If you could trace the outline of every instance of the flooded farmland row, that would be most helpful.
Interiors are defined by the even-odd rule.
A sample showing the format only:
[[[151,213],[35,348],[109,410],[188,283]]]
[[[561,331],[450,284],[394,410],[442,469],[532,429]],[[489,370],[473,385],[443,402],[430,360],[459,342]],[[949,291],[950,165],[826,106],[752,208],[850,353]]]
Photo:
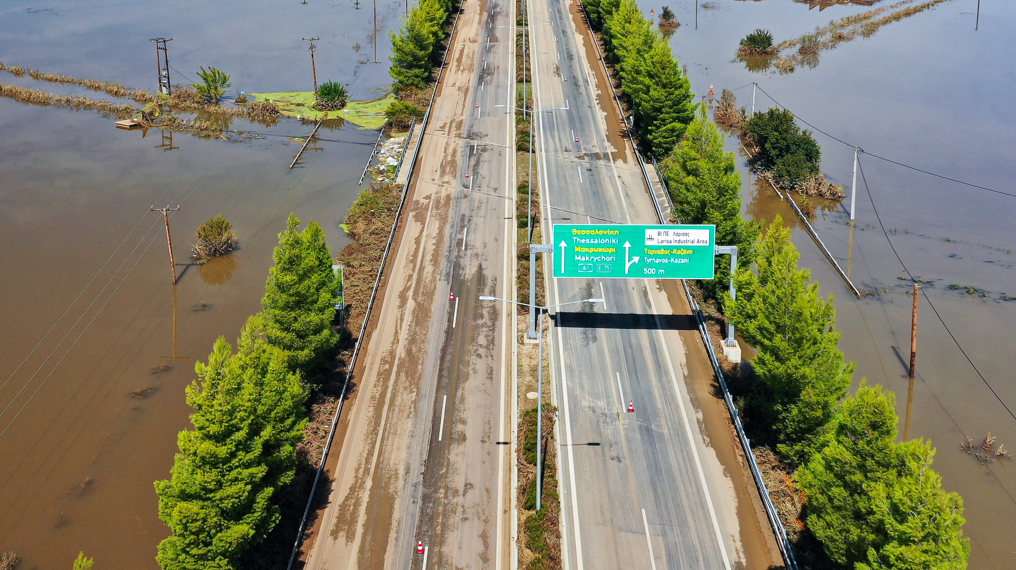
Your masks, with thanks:
[[[819,131],[814,133],[822,148],[822,168],[830,180],[843,186],[849,197],[840,205],[810,199],[817,208],[812,223],[843,269],[867,296],[857,300],[800,224],[790,205],[749,175],[736,137],[728,137],[728,150],[740,153],[745,216],[768,223],[778,214],[794,228],[794,240],[823,293],[836,297],[841,350],[858,365],[853,381],[883,384],[896,392],[901,435],[929,439],[938,449],[934,466],[943,474],[945,488],[962,494],[972,550],[970,569],[1011,568],[1016,558],[1012,547],[1016,529],[1016,466],[1005,458],[985,466],[959,448],[968,436],[978,444],[988,432],[1009,449],[1016,447],[1016,378],[1016,269],[1016,198],[930,176],[875,158],[873,154],[944,176],[1013,195],[1016,166],[1011,159],[1016,120],[1010,112],[1016,98],[1016,77],[1010,59],[1016,48],[1016,7],[1006,3],[983,3],[978,23],[975,0],[938,2],[930,9],[889,22],[869,36],[857,33],[788,72],[773,66],[757,72],[735,57],[740,39],[757,28],[769,30],[777,41],[809,35],[835,21],[892,4],[885,2],[834,3],[770,0],[758,1],[669,2],[681,24],[669,39],[676,57],[686,66],[694,93],[703,97],[713,83],[718,100],[721,89],[734,90],[739,105],[752,109],[752,82],[758,82],[754,108],[764,110],[778,103],[844,144]],[[917,380],[909,387],[911,287],[896,252],[924,288],[949,331],[922,296],[919,303]],[[854,145],[862,148],[856,205],[856,227],[851,237],[848,214]],[[662,4],[639,0],[646,13]]]
[[[227,127],[247,134],[230,142],[155,129],[124,131],[94,112],[31,106],[0,98],[0,265],[0,404],[0,551],[17,551],[24,568],[68,568],[79,550],[96,559],[98,567],[156,569],[155,547],[169,532],[158,518],[153,481],[168,477],[179,430],[190,425],[182,390],[194,377],[194,362],[205,359],[219,334],[233,342],[246,318],[259,309],[273,247],[289,213],[322,223],[334,253],[345,243],[339,224],[359,190],[358,180],[378,133],[347,124],[326,124],[298,167],[287,168],[311,127],[289,118],[269,128],[236,117]],[[192,82],[200,66],[217,66],[233,76],[227,99],[242,91],[311,90],[312,72],[305,37],[320,37],[315,54],[319,81],[331,79],[348,84],[352,99],[370,99],[387,85],[388,28],[397,23],[405,3],[379,2],[377,64],[374,60],[372,5],[352,2],[248,2],[242,5],[189,2],[138,3],[119,0],[31,2],[17,0],[0,5],[0,61],[58,74],[99,79],[155,91],[156,75],[154,37],[171,37],[169,57],[173,84]],[[201,266],[190,264],[189,252],[198,223],[220,213],[237,229],[239,248],[231,255]],[[110,99],[77,86],[46,83],[0,71],[0,82],[64,94]],[[172,287],[162,214],[148,209],[180,206],[170,218],[179,285]]]

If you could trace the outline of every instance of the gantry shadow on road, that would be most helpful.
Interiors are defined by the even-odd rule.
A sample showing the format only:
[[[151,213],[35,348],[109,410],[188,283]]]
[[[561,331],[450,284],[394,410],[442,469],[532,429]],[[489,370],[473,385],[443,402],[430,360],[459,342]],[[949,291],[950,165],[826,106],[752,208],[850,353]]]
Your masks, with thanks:
[[[697,323],[692,315],[655,314],[611,313],[575,312],[557,312],[555,322],[557,326],[567,328],[613,329],[684,330],[694,331],[698,329]]]

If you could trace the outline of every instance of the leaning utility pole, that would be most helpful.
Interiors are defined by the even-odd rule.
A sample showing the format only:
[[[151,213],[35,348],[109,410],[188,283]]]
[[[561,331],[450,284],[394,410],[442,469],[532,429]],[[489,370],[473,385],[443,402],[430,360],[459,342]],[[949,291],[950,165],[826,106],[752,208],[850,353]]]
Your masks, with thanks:
[[[157,64],[158,74],[159,92],[166,95],[171,95],[171,90],[170,71],[168,61],[168,53],[167,42],[172,40],[172,38],[159,38],[151,38],[150,41],[156,42],[157,54]]]
[[[314,85],[314,92],[316,95],[317,91],[316,66],[314,57],[314,53],[315,47],[313,41],[319,41],[320,37],[313,37],[311,38],[303,38],[303,41],[307,41],[310,42],[309,50],[311,54],[312,66]]]
[[[152,206],[149,211],[158,211],[163,213],[164,217],[171,267],[172,277],[172,282],[175,286],[177,279],[175,268],[175,264],[172,245],[170,229],[168,218],[168,213],[178,211],[180,210],[179,204],[176,208],[171,208],[167,205],[166,207],[157,209]]]

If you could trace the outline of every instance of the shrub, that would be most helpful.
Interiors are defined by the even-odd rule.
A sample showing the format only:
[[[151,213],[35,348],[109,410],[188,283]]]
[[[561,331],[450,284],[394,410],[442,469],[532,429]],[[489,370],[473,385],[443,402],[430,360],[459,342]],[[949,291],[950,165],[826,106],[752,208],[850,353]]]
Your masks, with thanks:
[[[207,70],[202,66],[197,74],[202,79],[203,83],[195,83],[191,85],[195,90],[200,98],[209,103],[218,103],[225,93],[225,89],[231,86],[229,75],[216,68],[212,67]]]
[[[671,22],[675,21],[675,15],[671,9],[667,6],[662,6],[660,18],[661,23],[667,22]]]
[[[0,555],[0,570],[14,570],[20,562],[20,558],[15,552],[2,552]]]
[[[319,86],[316,95],[316,99],[315,108],[322,111],[338,110],[345,107],[347,98],[347,92],[344,86],[337,82],[333,81],[328,81]]]
[[[389,106],[385,111],[385,116],[387,121],[391,126],[404,128],[409,126],[413,118],[422,118],[425,112],[424,110],[414,104],[398,101]]]
[[[232,224],[220,214],[203,222],[196,231],[196,244],[191,248],[196,258],[205,259],[222,256],[231,252],[238,244],[237,237]]]
[[[749,34],[740,41],[739,53],[746,55],[757,55],[772,54],[776,51],[773,45],[773,36],[769,31],[762,29],[757,29]]]
[[[83,551],[81,551],[73,563],[73,570],[91,570],[94,564],[94,559],[84,555]]]
[[[784,109],[773,108],[763,113],[756,113],[748,122],[745,128],[745,132],[758,149],[750,162],[752,167],[758,170],[771,172],[784,187],[791,189],[803,181],[814,175],[820,174],[820,147],[808,130],[802,131],[795,122],[793,114]]]

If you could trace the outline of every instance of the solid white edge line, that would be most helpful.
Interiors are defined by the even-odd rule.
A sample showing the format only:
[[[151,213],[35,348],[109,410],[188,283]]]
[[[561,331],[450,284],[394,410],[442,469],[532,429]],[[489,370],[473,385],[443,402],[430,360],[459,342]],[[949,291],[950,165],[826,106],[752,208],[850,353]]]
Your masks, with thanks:
[[[603,283],[602,280],[599,284],[601,291],[601,299],[603,299],[603,305],[604,311],[607,311],[606,298],[604,291]]]
[[[651,566],[652,570],[656,570],[656,566],[655,557],[651,540],[645,509],[643,507],[642,512],[642,517],[644,525],[649,554],[651,562]]]
[[[577,165],[576,164],[577,168],[579,179],[580,184],[583,183],[581,171],[581,165]]]
[[[459,297],[456,297],[455,301],[455,305],[453,315],[453,319],[452,328],[456,328],[457,316],[457,312],[459,301]]]
[[[466,240],[468,229],[468,225],[464,228],[463,236],[462,250],[463,252],[466,246]]]
[[[672,359],[663,332],[661,323],[657,322],[657,331],[667,363],[673,386],[678,400],[678,404],[688,440],[692,453],[701,485],[706,495],[708,510],[718,543],[725,569],[731,570],[729,558],[724,543],[710,492],[704,472],[696,443],[692,433],[683,397],[681,393]],[[652,291],[648,289],[647,282],[642,280],[654,315],[659,315],[653,297]]]
[[[624,407],[624,403],[623,401],[624,399],[619,372],[616,372],[617,382],[620,397],[622,406],[622,408]]]
[[[517,197],[512,183],[515,172],[513,161],[515,157],[515,152],[505,151],[505,191],[510,197],[505,203],[505,216],[511,223],[504,223],[503,286],[502,298],[510,298],[515,289],[514,284],[513,262],[516,258],[510,250],[514,244],[513,228],[517,226],[515,219]],[[496,555],[495,570],[501,570],[503,563],[505,530],[511,531],[511,523],[505,528],[501,518],[509,513],[505,500],[505,463],[507,454],[511,450],[510,446],[496,446],[498,450],[498,490],[496,522]],[[514,348],[514,330],[506,330],[504,335],[501,362],[499,410],[499,441],[505,441],[504,432],[506,425],[506,400],[508,355]],[[515,34],[511,34],[511,39],[508,43],[509,55],[507,103],[510,103],[515,91]],[[512,140],[514,133],[515,116],[514,105],[511,105],[506,116],[506,149],[513,149]],[[516,312],[513,306],[501,307],[504,316]],[[506,329],[514,321],[511,317],[502,320]],[[510,0],[511,18],[515,17],[514,0]],[[509,439],[514,439],[514,429]]]
[[[424,553],[422,565],[422,570],[426,570],[429,551],[429,546],[425,546],[424,549]]]
[[[439,435],[438,442],[442,441],[443,437],[443,432],[445,420],[446,405],[447,399],[447,395],[443,395],[443,399],[440,423],[439,430]]]

